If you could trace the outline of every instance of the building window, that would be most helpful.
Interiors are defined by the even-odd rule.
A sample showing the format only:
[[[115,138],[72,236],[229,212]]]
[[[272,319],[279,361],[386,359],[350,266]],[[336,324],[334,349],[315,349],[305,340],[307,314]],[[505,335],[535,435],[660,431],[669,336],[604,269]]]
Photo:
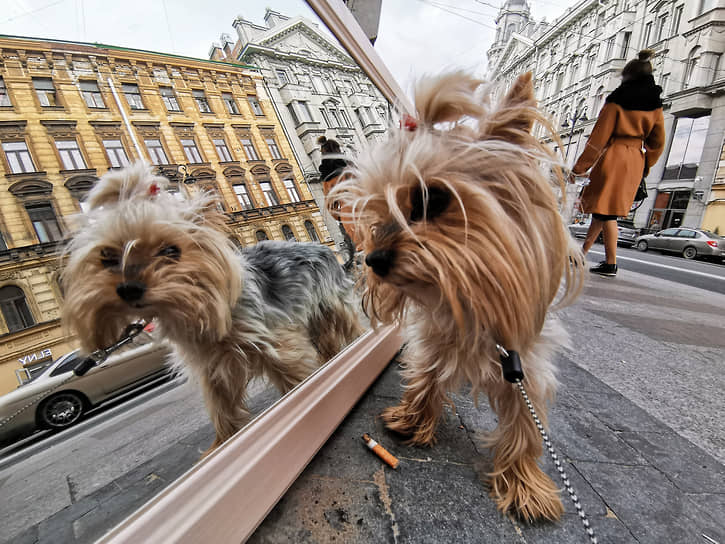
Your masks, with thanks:
[[[289,225],[283,225],[282,228],[282,232],[284,237],[286,241],[296,242],[297,241],[291,228]]]
[[[340,115],[343,122],[344,127],[350,128],[351,126],[349,118],[347,114],[344,110],[340,110]]]
[[[82,153],[76,140],[56,140],[55,144],[58,151],[65,170],[79,170],[87,168]]]
[[[36,170],[29,151],[25,142],[4,142],[2,145],[11,172],[15,174],[20,173],[35,172]]]
[[[6,86],[3,78],[0,76],[0,107],[10,107],[12,106]]]
[[[257,98],[253,96],[249,96],[248,99],[250,105],[252,109],[252,110],[256,116],[263,116],[264,114],[260,104],[259,103]]]
[[[44,107],[58,107],[60,105],[55,87],[51,78],[33,78],[33,83],[40,105]]]
[[[677,119],[676,125],[662,180],[679,179],[694,179],[697,171],[709,128],[710,114],[699,118],[681,117]]]
[[[659,17],[657,21],[656,39],[657,43],[665,37],[664,32],[665,34],[666,23],[668,18],[666,14]]]
[[[160,140],[158,139],[145,139],[144,142],[150,157],[152,164],[157,165],[164,165],[169,164],[167,156]]]
[[[336,127],[341,127],[340,122],[336,112],[334,109],[329,109],[329,115],[333,122],[333,126]]]
[[[261,230],[257,230],[255,234],[256,238],[258,242],[268,240],[268,237],[265,231]]]
[[[194,139],[180,139],[184,152],[189,163],[199,163],[203,162],[203,161]]]
[[[238,106],[231,93],[222,93],[222,99],[228,112],[233,115],[239,115],[240,113]]]
[[[200,112],[203,113],[212,113],[212,110],[209,104],[206,96],[204,90],[194,89],[192,92],[193,97],[196,102]]]
[[[619,57],[625,59],[627,58],[629,46],[631,39],[631,32],[623,32],[622,46]]]
[[[604,99],[604,87],[600,85],[594,98],[592,110],[594,112],[598,115],[600,110],[603,105]]]
[[[682,90],[697,83],[697,78],[693,77],[696,71],[697,66],[699,58],[700,47],[698,46],[693,48],[688,56],[686,63],[683,81],[682,82]]]
[[[19,287],[10,285],[0,288],[0,306],[7,328],[10,333],[16,332],[27,328],[35,324],[35,322],[30,311],[23,291]]]
[[[224,139],[212,139],[215,146],[217,153],[219,157],[222,162],[229,162],[234,161],[232,157]]]
[[[167,110],[171,112],[177,112],[181,111],[176,97],[174,93],[172,88],[168,87],[159,87],[159,90],[162,97],[163,102]]]
[[[287,105],[287,107],[289,112],[295,125],[295,126],[299,126],[301,124],[299,119],[295,111],[294,107],[294,103],[291,103]]]
[[[645,48],[650,43],[652,28],[652,22],[648,22],[645,26],[644,37],[642,44],[642,48]]]
[[[300,195],[295,184],[293,179],[284,179],[284,185],[289,197],[291,202],[300,202],[301,200]]]
[[[301,107],[302,115],[303,122],[314,122],[314,120],[310,109],[307,101],[300,101],[299,103]]]
[[[613,54],[615,42],[615,36],[611,36],[607,41],[606,49],[605,54],[605,62],[613,57]]]
[[[138,85],[134,84],[122,84],[122,90],[129,106],[133,110],[141,110],[145,109]]]
[[[715,8],[718,2],[718,0],[700,0],[700,4],[698,13],[700,14],[705,13],[705,12]]]
[[[127,154],[120,140],[116,139],[117,140],[103,140],[103,145],[106,151],[111,167],[116,168],[127,166],[130,164]]]
[[[84,101],[89,108],[105,108],[106,106],[97,82],[93,81],[80,81],[79,84]]]
[[[268,180],[267,182],[260,182],[260,186],[267,202],[268,206],[272,206],[279,205],[279,199],[274,189],[271,184]]]
[[[241,138],[241,142],[248,160],[260,160],[256,150],[250,138]]]
[[[674,36],[678,35],[682,16],[683,12],[683,5],[679,5],[675,10],[674,13],[672,29],[671,34]]]
[[[283,69],[277,69],[276,72],[277,78],[280,85],[281,86],[286,84],[289,83],[289,79],[287,74],[285,70]]]
[[[320,240],[315,228],[312,222],[308,220],[307,219],[304,223],[305,228],[311,241],[316,242],[320,242]]]
[[[280,151],[274,138],[264,138],[267,144],[271,155],[273,159],[277,160],[282,158]]]
[[[40,243],[45,243],[58,241],[62,240],[62,233],[52,206],[48,203],[43,204],[27,205],[26,209]]]
[[[320,108],[319,110],[323,120],[327,128],[331,128],[330,120],[329,119],[326,111],[324,108]]]
[[[252,201],[246,184],[243,183],[239,184],[234,184],[233,189],[241,206],[243,210],[248,210],[253,208],[254,206]]]

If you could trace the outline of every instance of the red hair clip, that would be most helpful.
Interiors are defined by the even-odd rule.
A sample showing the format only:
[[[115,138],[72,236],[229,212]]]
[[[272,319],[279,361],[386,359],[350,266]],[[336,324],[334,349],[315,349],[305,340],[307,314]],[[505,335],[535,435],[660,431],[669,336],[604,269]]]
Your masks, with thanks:
[[[408,131],[415,131],[418,125],[417,120],[413,117],[407,114],[403,114],[402,118],[400,122],[400,128],[404,129]]]
[[[148,192],[150,196],[155,196],[159,193],[160,189],[158,185],[154,183],[150,185]]]

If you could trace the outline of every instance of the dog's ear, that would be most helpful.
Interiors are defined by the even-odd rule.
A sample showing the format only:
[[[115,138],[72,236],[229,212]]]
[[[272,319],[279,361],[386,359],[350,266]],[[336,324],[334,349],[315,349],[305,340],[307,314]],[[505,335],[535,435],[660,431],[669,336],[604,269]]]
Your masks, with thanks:
[[[150,166],[140,160],[132,165],[121,169],[110,170],[102,176],[88,195],[86,201],[92,209],[115,204],[121,201],[139,197],[151,198],[161,191],[167,184],[166,178],[155,176]]]
[[[530,133],[534,122],[538,117],[538,113],[531,71],[518,77],[496,109],[490,115],[481,126],[482,136],[499,138],[511,141],[519,141],[523,133]]]
[[[417,120],[429,126],[443,122],[454,122],[466,117],[478,118],[485,111],[480,99],[477,99],[475,91],[483,82],[468,75],[462,71],[455,71],[438,77],[422,79],[417,86],[415,94],[415,103],[417,111]]]

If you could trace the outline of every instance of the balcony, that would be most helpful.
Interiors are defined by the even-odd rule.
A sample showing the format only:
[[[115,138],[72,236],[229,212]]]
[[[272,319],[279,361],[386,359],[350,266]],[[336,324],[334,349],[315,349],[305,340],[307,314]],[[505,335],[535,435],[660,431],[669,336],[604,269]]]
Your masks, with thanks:
[[[43,256],[57,256],[63,243],[61,240],[57,242],[50,242],[12,248],[0,251],[0,264],[4,263],[25,261],[31,259],[36,259]]]
[[[316,209],[317,206],[314,200],[305,200],[305,201],[285,203],[271,206],[227,213],[232,222],[249,220],[273,216],[277,216],[304,210]]]

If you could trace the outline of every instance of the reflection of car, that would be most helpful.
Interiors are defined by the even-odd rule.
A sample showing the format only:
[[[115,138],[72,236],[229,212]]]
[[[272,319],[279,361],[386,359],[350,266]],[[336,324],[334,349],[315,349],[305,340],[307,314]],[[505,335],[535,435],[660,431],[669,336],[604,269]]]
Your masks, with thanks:
[[[618,237],[617,243],[624,246],[631,247],[635,244],[635,242],[638,232],[634,227],[631,221],[623,219],[617,219]],[[573,223],[568,226],[570,233],[577,238],[583,238],[585,237],[591,223],[591,218],[590,216],[578,223]],[[602,242],[601,234],[597,241]]]
[[[0,397],[0,444],[29,433],[37,428],[60,429],[70,426],[79,421],[87,410],[109,399],[169,372],[166,362],[169,351],[166,345],[153,341],[150,334],[143,332],[128,344],[110,356],[104,363],[92,368],[84,376],[75,376],[72,371],[82,358],[77,350],[68,353],[49,365],[42,373],[17,389]],[[23,411],[6,422],[5,420],[24,407]],[[52,389],[62,383],[56,390]]]
[[[690,228],[669,228],[655,233],[642,236],[636,239],[637,250],[645,251],[649,249],[677,253],[688,259],[693,259],[698,256],[722,259],[725,258],[725,239],[705,230]]]

